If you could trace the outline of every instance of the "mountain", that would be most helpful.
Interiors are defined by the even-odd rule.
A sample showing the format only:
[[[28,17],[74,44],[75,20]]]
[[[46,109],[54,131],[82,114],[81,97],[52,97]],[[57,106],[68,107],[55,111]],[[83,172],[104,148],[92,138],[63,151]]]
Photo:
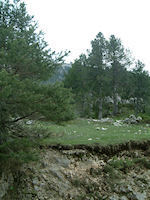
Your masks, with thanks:
[[[64,63],[63,65],[58,68],[57,68],[52,77],[48,80],[43,83],[47,83],[46,84],[60,82],[64,80],[65,76],[65,74],[67,74],[69,70],[72,66],[72,63]]]

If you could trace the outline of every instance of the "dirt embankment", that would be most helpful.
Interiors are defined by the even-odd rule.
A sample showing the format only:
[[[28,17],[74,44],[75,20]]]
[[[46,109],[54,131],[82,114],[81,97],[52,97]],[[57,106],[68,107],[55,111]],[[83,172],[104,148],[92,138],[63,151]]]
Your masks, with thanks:
[[[150,199],[150,141],[146,141],[144,142],[129,142],[124,144],[112,145],[103,147],[96,144],[93,146],[85,145],[65,146],[57,145],[46,147],[41,147],[40,154],[40,159],[38,162],[25,164],[18,170],[13,172],[9,171],[6,173],[2,173],[0,180],[0,199],[5,200],[67,200],[71,199],[76,200],[98,200],[102,199],[119,200],[139,200]]]

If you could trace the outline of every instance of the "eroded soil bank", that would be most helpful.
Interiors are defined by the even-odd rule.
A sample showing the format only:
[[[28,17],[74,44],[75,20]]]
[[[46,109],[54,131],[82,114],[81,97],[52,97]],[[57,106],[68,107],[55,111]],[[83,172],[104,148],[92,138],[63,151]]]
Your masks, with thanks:
[[[0,179],[0,200],[67,200],[71,199],[76,200],[99,200],[103,199],[114,200],[144,200],[150,199],[150,141],[146,141],[144,142],[130,142],[118,145],[112,145],[105,147],[100,146],[96,144],[93,146],[86,145],[66,146],[57,145],[46,147],[42,146],[40,150],[40,157],[39,161],[23,165],[21,168],[12,171],[2,172]]]

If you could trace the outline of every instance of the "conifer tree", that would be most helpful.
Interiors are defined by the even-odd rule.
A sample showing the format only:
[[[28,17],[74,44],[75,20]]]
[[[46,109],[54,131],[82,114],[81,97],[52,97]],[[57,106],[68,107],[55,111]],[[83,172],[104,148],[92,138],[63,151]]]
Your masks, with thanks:
[[[118,107],[118,95],[122,96],[120,91],[122,90],[123,87],[122,82],[123,84],[123,79],[125,79],[125,77],[124,77],[126,73],[125,72],[128,65],[129,67],[130,61],[130,60],[122,44],[120,39],[117,38],[113,35],[111,35],[108,44],[108,61],[111,67],[110,66],[111,76],[112,94],[113,99],[114,103],[113,114],[115,115],[119,112]],[[121,87],[122,85],[122,88]]]
[[[98,33],[96,37],[91,43],[92,49],[90,53],[88,58],[90,67],[90,73],[92,90],[95,95],[93,95],[97,98],[98,104],[98,110],[99,110],[98,114],[98,118],[101,119],[103,116],[103,99],[105,95],[105,78],[106,60],[106,40],[101,32],[99,33]]]
[[[56,68],[62,64],[63,58],[66,53],[62,54],[57,54],[49,49],[47,44],[44,39],[42,32],[38,32],[37,25],[32,16],[27,13],[26,6],[22,1],[18,0],[11,1],[7,0],[0,2],[0,92],[0,129],[1,135],[0,139],[6,138],[8,132],[7,130],[12,128],[17,121],[35,114],[39,116],[42,115],[54,121],[59,121],[66,120],[72,117],[71,104],[70,105],[71,97],[70,92],[61,85],[43,85],[43,80],[50,78]]]

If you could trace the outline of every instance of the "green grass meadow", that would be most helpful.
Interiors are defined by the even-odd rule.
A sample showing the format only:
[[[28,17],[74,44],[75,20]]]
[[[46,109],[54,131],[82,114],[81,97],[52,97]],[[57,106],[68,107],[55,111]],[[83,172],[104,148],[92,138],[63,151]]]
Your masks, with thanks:
[[[41,139],[41,143],[44,145],[57,144],[67,145],[86,144],[95,144],[95,143],[103,145],[115,144],[122,143],[132,140],[140,141],[145,140],[149,140],[150,138],[150,126],[147,124],[141,124],[131,125],[123,124],[120,126],[115,126],[111,123],[106,123],[96,122],[91,120],[85,119],[77,119],[72,121],[64,123],[63,125],[57,125],[51,122],[39,121],[41,122],[34,122],[31,129],[35,129],[40,130],[41,133],[45,131],[45,132],[49,133],[48,136],[43,139]]]

